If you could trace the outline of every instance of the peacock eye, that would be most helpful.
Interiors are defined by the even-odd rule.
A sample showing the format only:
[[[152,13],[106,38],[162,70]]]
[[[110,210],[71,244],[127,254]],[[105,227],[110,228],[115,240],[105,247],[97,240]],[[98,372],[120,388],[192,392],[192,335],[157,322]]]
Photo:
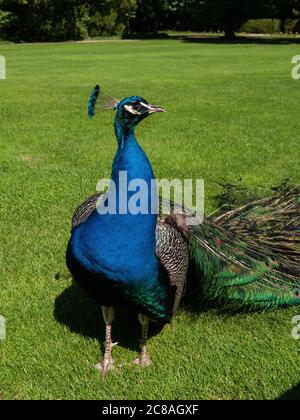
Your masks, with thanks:
[[[136,111],[141,111],[142,107],[140,103],[136,102],[138,103],[134,103],[132,106],[132,109]]]

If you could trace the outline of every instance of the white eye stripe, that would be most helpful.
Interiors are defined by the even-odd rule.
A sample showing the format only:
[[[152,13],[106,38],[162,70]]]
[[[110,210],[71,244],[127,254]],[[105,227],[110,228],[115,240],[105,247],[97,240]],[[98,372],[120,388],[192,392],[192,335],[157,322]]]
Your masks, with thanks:
[[[152,109],[150,105],[149,107],[149,105],[142,102],[139,103],[145,108],[151,110]]]

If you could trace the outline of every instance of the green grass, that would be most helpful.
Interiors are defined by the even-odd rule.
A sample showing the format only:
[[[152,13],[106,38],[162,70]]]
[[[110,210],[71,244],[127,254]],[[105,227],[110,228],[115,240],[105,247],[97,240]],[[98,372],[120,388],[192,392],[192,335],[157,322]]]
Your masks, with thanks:
[[[212,309],[195,315],[183,309],[178,311],[171,326],[149,339],[149,348],[154,362],[151,368],[141,370],[128,364],[137,356],[134,349],[138,344],[138,325],[120,315],[114,324],[113,338],[121,344],[113,350],[116,364],[129,363],[102,381],[93,367],[99,358],[100,310],[73,291],[64,260],[72,213],[78,203],[94,192],[98,179],[109,176],[116,145],[112,128],[113,112],[99,114],[91,123],[86,116],[86,101],[93,85],[100,82],[107,93],[119,98],[136,93],[168,109],[167,114],[152,116],[137,129],[138,136],[151,161],[157,177],[206,178],[206,212],[216,209],[212,197],[220,191],[217,180],[233,181],[241,177],[250,188],[259,185],[274,186],[289,176],[294,182],[299,181],[300,170],[299,157],[300,126],[299,109],[299,83],[291,78],[291,58],[300,52],[296,45],[210,45],[175,41],[116,41],[88,44],[15,45],[1,44],[0,53],[7,58],[7,80],[0,82],[0,152],[1,171],[0,238],[1,244],[0,313],[7,318],[7,339],[0,342],[0,399],[104,399],[169,398],[204,399],[274,399],[299,383],[299,343],[291,337],[291,318],[300,313],[300,307],[264,313],[226,315]]]

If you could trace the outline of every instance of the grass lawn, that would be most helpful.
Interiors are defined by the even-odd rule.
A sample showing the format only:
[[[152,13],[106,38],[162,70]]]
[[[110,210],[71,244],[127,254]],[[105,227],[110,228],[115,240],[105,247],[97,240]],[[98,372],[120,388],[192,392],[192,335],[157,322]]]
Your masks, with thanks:
[[[129,364],[137,354],[139,330],[138,323],[120,314],[113,325],[113,339],[121,344],[113,349],[116,365],[127,364],[101,381],[93,366],[99,359],[99,335],[103,338],[100,309],[75,290],[64,261],[72,213],[78,203],[94,192],[98,179],[109,176],[116,145],[113,130],[113,112],[101,113],[92,122],[86,118],[86,102],[92,88],[99,81],[108,94],[121,98],[135,93],[167,108],[167,114],[153,116],[140,125],[137,134],[151,161],[157,177],[204,178],[206,185],[206,209],[208,213],[215,209],[213,196],[221,191],[216,181],[234,181],[241,177],[248,186],[274,186],[289,177],[296,183],[300,179],[300,131],[299,104],[300,83],[291,78],[291,58],[300,53],[297,45],[233,45],[201,44],[169,40],[163,41],[119,41],[84,44],[17,45],[0,44],[0,53],[7,59],[7,79],[0,82],[0,186],[1,192],[0,215],[0,314],[7,318],[7,339],[0,342],[0,399],[222,399],[275,399],[299,384],[299,358],[300,342],[291,339],[292,317],[300,313],[300,307],[264,313],[224,314],[215,309],[192,313],[183,309],[178,311],[172,324],[148,340],[153,367],[142,370]]]

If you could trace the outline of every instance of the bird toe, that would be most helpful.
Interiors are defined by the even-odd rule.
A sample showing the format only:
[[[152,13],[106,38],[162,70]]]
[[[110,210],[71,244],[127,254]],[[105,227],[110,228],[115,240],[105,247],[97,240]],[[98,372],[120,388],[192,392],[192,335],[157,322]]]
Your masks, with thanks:
[[[149,353],[148,352],[146,353],[140,354],[137,359],[135,359],[134,363],[139,366],[142,367],[146,367],[151,365],[152,363]]]
[[[99,363],[95,365],[95,368],[100,371],[101,375],[101,376],[105,377],[109,370],[115,369],[114,368],[114,360],[111,358],[103,358]]]

